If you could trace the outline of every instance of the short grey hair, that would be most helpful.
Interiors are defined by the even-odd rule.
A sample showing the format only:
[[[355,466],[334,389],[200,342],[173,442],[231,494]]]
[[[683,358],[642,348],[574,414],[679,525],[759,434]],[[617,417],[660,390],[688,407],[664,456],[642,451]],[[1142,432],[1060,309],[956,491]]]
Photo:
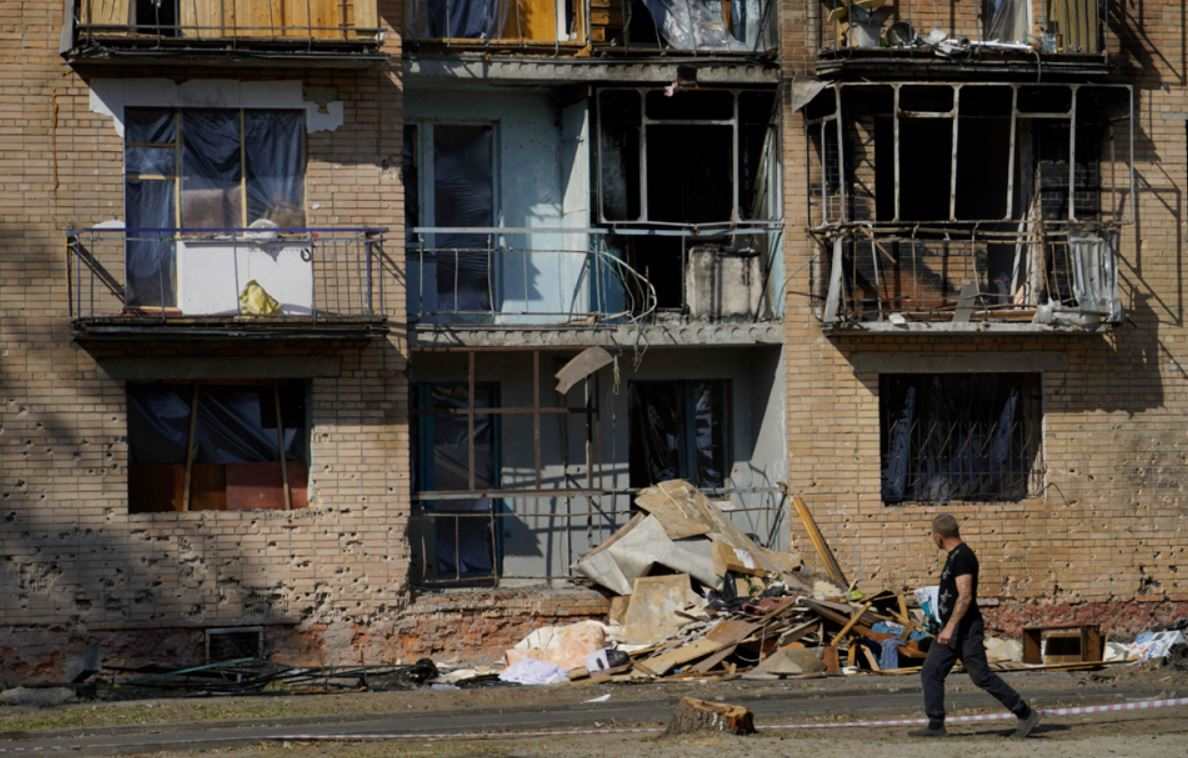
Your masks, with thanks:
[[[940,513],[932,521],[932,530],[936,533],[945,538],[954,538],[960,536],[959,527],[957,520],[952,514],[946,513]]]

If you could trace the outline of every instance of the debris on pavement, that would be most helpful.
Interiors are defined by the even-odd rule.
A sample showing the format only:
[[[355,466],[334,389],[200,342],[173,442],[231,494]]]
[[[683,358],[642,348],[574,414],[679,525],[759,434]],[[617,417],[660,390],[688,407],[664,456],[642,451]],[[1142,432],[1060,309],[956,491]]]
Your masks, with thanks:
[[[747,735],[755,733],[753,713],[743,706],[709,701],[684,696],[677,705],[665,735],[687,734],[693,732],[711,731],[739,735]]]

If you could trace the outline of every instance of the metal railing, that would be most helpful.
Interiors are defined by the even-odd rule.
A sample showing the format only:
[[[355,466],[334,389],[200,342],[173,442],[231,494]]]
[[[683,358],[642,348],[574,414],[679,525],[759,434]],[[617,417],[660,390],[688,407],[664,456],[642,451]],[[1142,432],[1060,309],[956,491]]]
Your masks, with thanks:
[[[774,309],[768,292],[773,255],[778,255],[781,225],[777,222],[750,226],[714,225],[696,229],[673,226],[654,228],[588,228],[418,227],[409,231],[406,252],[408,276],[408,309],[411,320],[432,323],[471,323],[509,326],[641,322],[661,313],[675,313],[697,320],[759,320],[771,317]]]
[[[298,43],[312,50],[323,45],[378,45],[382,40],[376,0],[274,0],[270,2],[246,3],[221,2],[209,3],[169,0],[150,5],[129,0],[76,0],[70,20],[74,28],[76,44],[81,48],[125,44],[141,47],[148,43],[161,49],[213,42],[233,42],[249,48],[253,43],[291,46]]]
[[[609,538],[637,512],[632,504],[639,489],[605,490],[561,490],[493,491],[480,509],[477,501],[467,500],[464,507],[450,507],[450,500],[427,500],[416,494],[409,522],[414,582],[426,588],[474,585],[495,586],[508,582],[543,582],[566,581],[574,576],[572,568],[580,557]],[[701,492],[713,498],[739,501],[724,513],[735,525],[765,547],[779,549],[786,531],[786,495],[781,487],[756,487],[705,489]],[[505,535],[518,532],[521,536],[531,534],[535,551],[526,553],[524,543],[510,544]]]
[[[929,35],[935,28],[935,18],[912,17],[913,7],[888,1],[880,6],[849,0],[818,0],[817,49],[827,51],[849,48],[883,49],[892,48],[932,51],[945,56],[975,48],[986,50],[1033,52],[1048,54],[1099,54],[1104,53],[1107,4],[1102,0],[1004,0],[993,13],[963,14],[949,20],[946,36],[938,41]]]
[[[813,294],[820,306],[819,316],[826,325],[836,327],[883,322],[1016,322],[1091,327],[1121,320],[1121,306],[1117,291],[1117,253],[1119,233],[1117,225],[1034,221],[1006,228],[989,229],[954,226],[850,226],[818,237],[819,247]]]
[[[384,228],[304,227],[300,228],[150,229],[91,228],[66,231],[66,271],[70,320],[74,321],[99,319],[146,320],[261,318],[331,321],[384,320],[383,297],[385,270],[383,250]]]

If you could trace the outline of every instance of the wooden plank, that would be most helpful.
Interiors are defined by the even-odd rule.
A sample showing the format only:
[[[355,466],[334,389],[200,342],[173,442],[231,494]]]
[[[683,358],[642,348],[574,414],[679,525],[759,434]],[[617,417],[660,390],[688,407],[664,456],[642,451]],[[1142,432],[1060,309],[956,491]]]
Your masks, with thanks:
[[[699,673],[706,673],[710,671],[736,651],[738,646],[732,645],[722,649],[690,667],[688,670]]]
[[[228,33],[240,38],[256,38],[275,39],[281,37],[284,23],[284,0],[224,0],[228,6],[234,5],[235,21],[234,26],[228,25]]]
[[[881,671],[877,660],[874,656],[870,649],[863,645],[856,645],[861,651],[864,657],[870,666],[871,670],[875,672]]]
[[[828,574],[833,581],[844,589],[849,587],[849,583],[829,546],[819,529],[807,505],[799,495],[794,495],[792,499],[796,511]]]
[[[713,640],[702,638],[644,660],[635,662],[636,668],[648,674],[655,676],[662,676],[676,666],[693,661],[711,654],[721,649],[721,644]]]
[[[835,643],[843,639],[859,621],[863,615],[870,607],[871,603],[867,601],[858,612],[853,615],[835,636]]]
[[[129,0],[83,0],[84,3],[82,17],[84,25],[92,25],[129,26],[131,20]]]
[[[352,24],[357,33],[361,36],[373,36],[380,26],[377,0],[352,0]]]

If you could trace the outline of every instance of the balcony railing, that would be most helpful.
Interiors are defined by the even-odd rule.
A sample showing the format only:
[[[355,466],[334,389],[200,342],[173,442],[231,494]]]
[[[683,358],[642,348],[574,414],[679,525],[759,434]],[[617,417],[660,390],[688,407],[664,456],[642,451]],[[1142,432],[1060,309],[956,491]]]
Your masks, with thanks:
[[[132,0],[75,0],[68,22],[72,45],[66,57],[106,59],[127,55],[143,62],[145,57],[233,52],[280,58],[296,55],[312,59],[320,58],[378,57],[378,46],[382,41],[377,0],[252,0],[224,0],[220,2],[194,2],[190,0],[162,0],[158,3]]]
[[[945,16],[946,23],[939,24],[931,10],[892,0],[821,0],[818,47],[824,57],[834,57],[841,53],[863,56],[901,56],[920,55],[965,60],[973,58],[982,62],[994,56],[1101,56],[1105,50],[1105,3],[1100,0],[1003,0],[992,11]]]
[[[666,311],[698,320],[758,320],[771,318],[773,307],[766,288],[771,284],[771,258],[778,244],[778,229],[757,226],[753,228],[690,229],[484,228],[416,228],[409,231],[407,247],[409,318],[424,323],[492,325],[496,326],[591,325],[644,321]]]
[[[356,324],[382,325],[387,320],[382,307],[384,278],[383,228],[315,228],[149,229],[91,228],[66,232],[66,270],[70,317],[75,327],[124,326],[185,327],[233,324],[236,328],[341,327]]]
[[[1031,221],[1025,228],[993,229],[885,225],[849,228],[819,236],[820,254],[814,282],[820,315],[826,327],[834,330],[884,328],[900,330],[944,324],[957,329],[1016,328],[1030,326],[1091,330],[1121,320],[1121,306],[1117,291],[1117,251],[1119,232],[1118,225]]]

